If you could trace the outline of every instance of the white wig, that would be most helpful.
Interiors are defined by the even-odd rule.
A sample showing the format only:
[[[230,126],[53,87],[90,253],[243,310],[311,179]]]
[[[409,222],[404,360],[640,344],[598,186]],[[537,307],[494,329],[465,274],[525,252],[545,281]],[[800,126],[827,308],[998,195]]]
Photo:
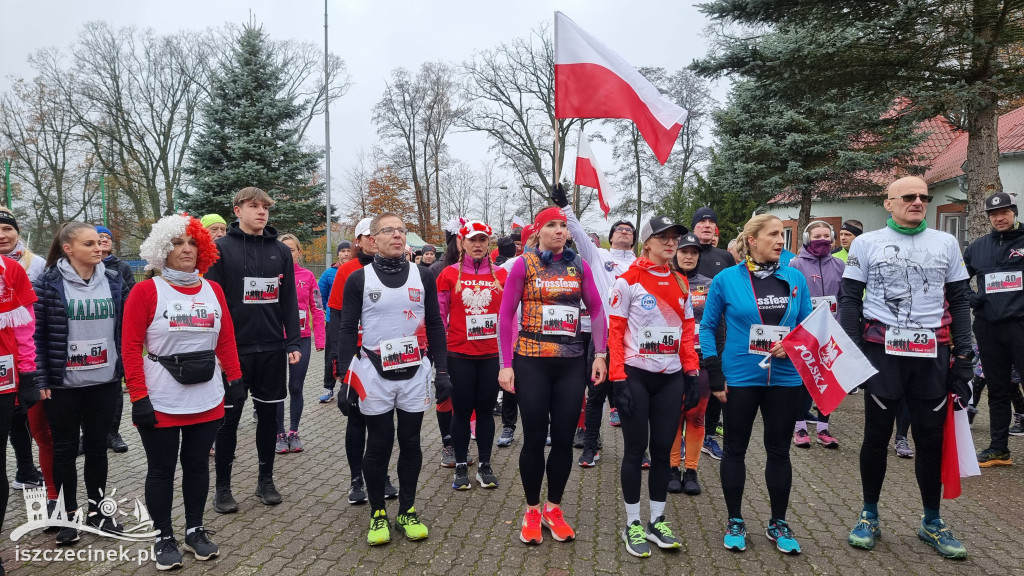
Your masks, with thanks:
[[[191,219],[188,215],[174,214],[163,217],[152,226],[151,233],[140,246],[140,257],[148,262],[144,270],[161,269],[166,265],[166,257],[173,249],[172,240],[184,234]]]

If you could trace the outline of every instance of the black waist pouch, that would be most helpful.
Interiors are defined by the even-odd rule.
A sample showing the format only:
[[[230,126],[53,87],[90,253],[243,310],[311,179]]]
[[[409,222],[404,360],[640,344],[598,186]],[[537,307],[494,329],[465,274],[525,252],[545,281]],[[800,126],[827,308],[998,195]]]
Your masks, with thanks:
[[[209,382],[213,377],[216,366],[216,355],[214,350],[209,350],[161,356],[157,356],[153,354],[146,354],[149,359],[160,363],[172,376],[179,384],[188,385]]]

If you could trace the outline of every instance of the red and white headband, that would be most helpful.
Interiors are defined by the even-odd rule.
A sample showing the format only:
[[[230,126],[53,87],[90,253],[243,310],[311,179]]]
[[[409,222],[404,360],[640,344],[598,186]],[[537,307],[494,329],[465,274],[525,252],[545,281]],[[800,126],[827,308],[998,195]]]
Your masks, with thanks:
[[[464,239],[481,234],[483,234],[489,238],[492,234],[492,228],[488,225],[479,221],[468,221],[459,229],[458,234],[460,238]]]

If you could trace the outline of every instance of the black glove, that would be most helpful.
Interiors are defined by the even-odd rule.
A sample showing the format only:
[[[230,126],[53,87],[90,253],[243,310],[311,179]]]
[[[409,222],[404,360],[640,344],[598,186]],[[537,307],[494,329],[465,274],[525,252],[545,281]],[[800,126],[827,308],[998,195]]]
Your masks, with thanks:
[[[633,399],[630,388],[625,380],[612,382],[613,391],[612,394],[614,398],[616,408],[619,414],[627,417],[631,415],[633,404]]]
[[[699,383],[699,376],[695,375],[684,375],[684,410],[689,410],[694,408],[698,405],[700,400]]]
[[[562,184],[558,182],[552,189],[551,201],[559,208],[565,208],[569,203],[566,192]]]
[[[225,393],[224,402],[226,406],[231,406],[237,408],[241,407],[244,403],[247,397],[247,395],[242,378],[225,383]]]
[[[716,356],[705,357],[703,368],[708,372],[709,387],[712,392],[720,392],[725,390],[725,378],[722,369],[720,357]]]
[[[154,408],[148,395],[138,400],[132,402],[132,421],[138,428],[147,428],[154,427],[157,423]]]
[[[435,378],[435,401],[439,404],[450,397],[452,392],[452,385],[449,374],[443,372],[437,372]]]
[[[954,395],[954,410],[963,410],[969,405],[972,399],[972,392],[970,382],[973,378],[973,364],[971,360],[957,356],[955,356],[947,375],[947,390]]]
[[[515,257],[517,249],[516,250],[515,242],[511,237],[503,236],[497,240],[497,248],[499,256],[502,256],[506,258],[511,258]]]
[[[35,372],[20,372],[18,375],[18,397],[19,405],[25,414],[40,400],[40,393],[35,384]]]
[[[344,416],[350,416],[351,410],[352,407],[357,405],[358,399],[358,394],[354,388],[348,383],[342,382],[342,387],[339,393],[337,400],[338,407]]]

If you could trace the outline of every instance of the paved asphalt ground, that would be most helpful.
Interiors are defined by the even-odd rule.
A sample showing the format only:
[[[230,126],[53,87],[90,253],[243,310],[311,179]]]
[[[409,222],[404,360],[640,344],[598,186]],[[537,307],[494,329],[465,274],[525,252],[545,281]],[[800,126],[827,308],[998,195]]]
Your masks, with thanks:
[[[517,539],[524,501],[517,468],[520,438],[509,448],[494,448],[493,465],[502,485],[495,490],[452,491],[450,470],[439,468],[440,439],[433,412],[428,412],[423,433],[424,462],[416,508],[431,531],[428,540],[413,543],[396,536],[389,546],[370,548],[365,541],[369,518],[368,506],[350,506],[345,498],[350,479],[343,451],[344,418],[334,404],[319,405],[321,357],[313,360],[305,392],[306,406],[300,432],[307,450],[277,457],[275,477],[285,502],[275,507],[264,506],[255,498],[256,456],[252,440],[255,427],[247,411],[240,426],[234,488],[241,512],[222,516],[207,507],[206,524],[222,551],[219,559],[198,563],[187,553],[183,570],[190,574],[242,575],[411,574],[533,574],[556,575],[605,573],[688,574],[899,574],[1024,574],[1024,461],[1013,466],[984,470],[982,477],[966,479],[963,497],[943,503],[943,517],[969,550],[967,561],[946,561],[916,537],[921,511],[911,460],[900,460],[891,451],[880,513],[884,536],[872,553],[847,546],[846,535],[856,521],[861,502],[858,462],[864,395],[850,396],[832,418],[831,430],[842,444],[838,450],[792,448],[795,479],[788,518],[804,550],[799,557],[782,556],[762,534],[769,514],[763,477],[764,453],[760,447],[758,426],[748,457],[748,478],[744,512],[750,534],[745,553],[733,553],[721,547],[726,518],[716,461],[702,456],[699,474],[705,493],[695,497],[670,493],[667,514],[685,547],[673,554],[656,550],[650,558],[638,559],[626,554],[620,536],[624,521],[618,478],[621,433],[603,422],[604,452],[597,468],[584,470],[574,465],[563,507],[578,536],[575,542],[560,544],[547,536],[541,546],[527,547]],[[155,574],[155,563],[138,564],[133,561],[15,561],[15,549],[55,549],[53,535],[35,531],[16,543],[9,540],[10,531],[25,520],[25,507],[20,492],[12,489],[0,550],[6,569],[13,574]],[[125,454],[110,454],[108,489],[116,487],[118,496],[143,500],[146,465],[141,443],[126,409],[121,433],[132,448]],[[85,534],[74,549],[117,549],[119,541]],[[987,436],[987,406],[984,402],[973,427],[979,447]],[[175,498],[174,523],[179,541],[183,538],[184,521],[180,489]],[[1024,438],[1010,438],[1015,457],[1024,459]],[[13,478],[14,456],[8,449],[8,471]],[[128,543],[126,547],[132,555],[144,546]],[[397,501],[389,501],[389,515],[397,514]]]

